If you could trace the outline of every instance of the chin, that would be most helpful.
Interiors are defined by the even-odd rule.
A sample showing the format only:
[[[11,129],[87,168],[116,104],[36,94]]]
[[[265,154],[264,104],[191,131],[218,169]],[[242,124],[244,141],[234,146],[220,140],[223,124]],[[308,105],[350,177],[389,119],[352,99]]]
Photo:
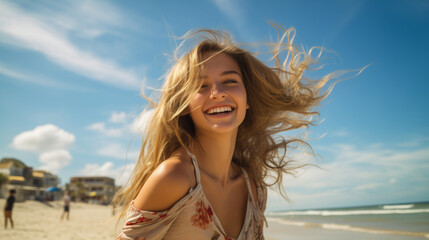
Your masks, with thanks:
[[[238,130],[238,126],[232,126],[229,124],[216,124],[212,126],[201,131],[208,133],[217,134],[226,134],[230,133],[232,134],[236,134]]]

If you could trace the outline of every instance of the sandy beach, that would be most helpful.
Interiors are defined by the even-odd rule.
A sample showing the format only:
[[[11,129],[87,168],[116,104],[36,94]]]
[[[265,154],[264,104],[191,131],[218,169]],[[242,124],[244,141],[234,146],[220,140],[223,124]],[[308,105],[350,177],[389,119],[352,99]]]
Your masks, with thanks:
[[[54,239],[74,240],[89,239],[115,239],[116,234],[114,233],[115,221],[109,221],[112,215],[112,210],[110,206],[105,206],[82,203],[71,203],[70,219],[68,222],[65,218],[60,222],[60,217],[63,211],[62,202],[49,202],[50,205],[35,201],[16,202],[13,211],[13,216],[15,228],[10,230],[10,224],[8,224],[8,229],[4,230],[4,218],[2,217],[0,232],[1,239],[19,240],[26,239],[38,240],[43,239],[47,240]],[[3,208],[5,200],[0,198],[0,206]]]
[[[3,226],[5,221],[2,215],[0,234],[1,239],[19,240],[26,239],[37,240],[41,239],[48,240],[60,239],[69,240],[91,239],[96,240],[115,239],[116,235],[115,230],[115,222],[112,218],[112,209],[110,206],[82,203],[71,203],[70,221],[63,219],[61,222],[60,217],[63,211],[62,202],[50,202],[47,204],[35,201],[16,202],[13,211],[13,217],[15,225],[14,229],[9,228],[5,230]],[[387,239],[424,239],[424,236],[410,236],[382,234],[374,234],[337,230],[329,230],[310,225],[306,227],[280,223],[274,219],[268,217],[268,223],[269,227],[264,230],[266,240],[283,240],[285,239],[304,240],[359,239]],[[6,200],[0,198],[0,205],[3,209]],[[120,231],[121,223],[117,230]]]
[[[83,203],[72,203],[69,222],[64,218],[61,222],[60,217],[63,211],[62,202],[58,201],[46,204],[35,201],[16,202],[13,211],[13,216],[15,228],[11,229],[8,223],[8,229],[4,230],[4,220],[2,215],[0,231],[1,239],[16,240],[28,239],[35,240],[52,240],[56,239],[67,240],[77,240],[88,239],[97,240],[116,239],[115,226],[115,221],[111,220],[112,214],[112,207],[106,206]],[[3,207],[5,203],[5,199],[0,199],[0,206]],[[119,232],[122,224],[120,224],[117,228]],[[280,233],[274,234],[279,235]]]
[[[9,223],[8,229],[4,230],[4,220],[2,215],[0,231],[1,239],[16,240],[28,239],[35,240],[55,240],[59,239],[64,240],[79,240],[86,239],[99,240],[116,239],[115,226],[115,221],[111,221],[112,213],[112,207],[106,206],[83,203],[71,203],[70,219],[68,222],[65,218],[60,222],[60,217],[63,211],[62,202],[58,201],[47,204],[35,201],[16,202],[13,211],[13,216],[15,228],[11,229]],[[0,199],[0,206],[3,207],[5,203],[5,199]],[[119,232],[122,224],[120,224],[117,228]],[[280,233],[274,234],[279,235]]]

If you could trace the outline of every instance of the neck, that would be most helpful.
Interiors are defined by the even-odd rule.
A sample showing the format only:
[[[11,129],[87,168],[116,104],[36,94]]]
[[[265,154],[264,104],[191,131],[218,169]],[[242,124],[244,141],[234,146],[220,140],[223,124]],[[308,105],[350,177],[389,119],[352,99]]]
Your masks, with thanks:
[[[197,133],[195,139],[194,146],[192,150],[196,157],[197,158],[200,170],[215,181],[218,182],[223,188],[227,183],[229,179],[231,179],[233,174],[231,166],[232,159],[235,147],[236,141],[237,132],[232,133],[220,134],[215,135],[211,134]]]

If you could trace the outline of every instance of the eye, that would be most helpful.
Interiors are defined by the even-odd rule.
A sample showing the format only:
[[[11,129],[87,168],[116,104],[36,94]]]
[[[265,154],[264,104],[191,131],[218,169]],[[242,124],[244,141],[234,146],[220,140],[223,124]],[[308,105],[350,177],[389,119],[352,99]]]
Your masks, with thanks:
[[[224,84],[229,84],[238,83],[238,81],[234,79],[229,79],[225,81],[224,80]]]
[[[200,87],[199,91],[202,92],[200,91],[205,91],[207,88],[208,90],[209,84],[203,83]]]

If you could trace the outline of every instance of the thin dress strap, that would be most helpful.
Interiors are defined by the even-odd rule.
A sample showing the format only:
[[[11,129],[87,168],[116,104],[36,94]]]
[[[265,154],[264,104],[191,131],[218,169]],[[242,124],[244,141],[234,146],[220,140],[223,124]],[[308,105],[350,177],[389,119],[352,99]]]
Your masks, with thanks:
[[[248,194],[249,194],[251,199],[254,205],[255,203],[256,205],[256,203],[253,196],[253,192],[251,188],[250,181],[247,173],[245,169],[241,167],[246,183],[248,190]]]
[[[249,194],[257,213],[258,218],[259,218],[264,222],[265,222],[266,227],[268,227],[268,223],[266,218],[264,214],[258,206],[260,205],[259,203],[264,200],[260,199],[259,192],[260,191],[259,189],[257,190],[258,194],[258,200],[259,202],[257,203],[254,198],[252,188],[251,190],[250,181],[248,175],[244,168],[242,168],[242,169],[245,179],[248,189]]]
[[[195,173],[196,177],[197,187],[200,183],[200,173],[197,161],[195,155],[190,152],[190,151],[186,149],[186,151],[191,158],[195,169]]]

